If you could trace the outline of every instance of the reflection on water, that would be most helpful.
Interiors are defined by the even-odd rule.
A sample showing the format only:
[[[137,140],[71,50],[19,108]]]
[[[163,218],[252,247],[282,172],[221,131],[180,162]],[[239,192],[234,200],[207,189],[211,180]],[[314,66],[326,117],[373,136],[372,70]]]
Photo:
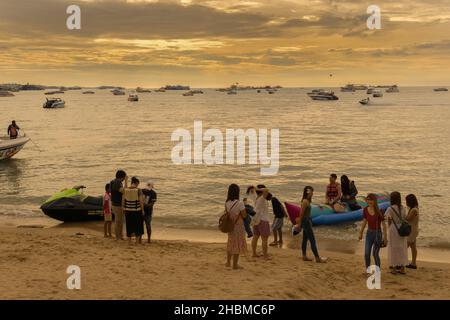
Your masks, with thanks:
[[[20,92],[13,98],[0,101],[0,126],[5,127],[14,118],[39,147],[29,142],[14,160],[0,163],[0,214],[42,215],[38,207],[46,198],[59,190],[78,184],[87,185],[87,194],[100,195],[106,182],[111,181],[117,168],[125,168],[129,176],[136,175],[143,181],[149,178],[155,180],[159,198],[154,215],[164,225],[191,228],[216,228],[217,219],[222,210],[228,184],[234,182],[244,187],[250,184],[264,183],[283,201],[297,201],[303,187],[308,183],[316,188],[316,201],[322,201],[325,184],[330,173],[347,174],[355,180],[361,193],[398,190],[404,195],[411,192],[418,195],[421,206],[421,241],[450,243],[448,231],[450,213],[442,196],[450,194],[450,150],[447,143],[450,139],[450,99],[434,93],[431,88],[402,88],[400,93],[385,94],[383,98],[373,100],[373,105],[362,106],[357,102],[366,96],[363,92],[351,93],[339,93],[340,100],[328,102],[313,101],[306,95],[307,89],[283,89],[274,95],[240,92],[236,96],[205,89],[205,94],[192,97],[183,97],[180,92],[141,94],[139,103],[130,103],[123,97],[99,90],[95,95],[83,95],[75,90],[63,95],[68,107],[58,110],[44,110],[41,103],[45,98],[42,92]],[[179,127],[192,131],[195,119],[203,121],[204,130],[214,128],[224,132],[227,128],[244,129],[276,128],[280,130],[280,168],[278,176],[260,177],[260,166],[253,165],[193,166],[174,166],[171,161],[171,133]],[[353,226],[318,228],[318,232],[327,237],[342,239],[353,239],[357,228]]]

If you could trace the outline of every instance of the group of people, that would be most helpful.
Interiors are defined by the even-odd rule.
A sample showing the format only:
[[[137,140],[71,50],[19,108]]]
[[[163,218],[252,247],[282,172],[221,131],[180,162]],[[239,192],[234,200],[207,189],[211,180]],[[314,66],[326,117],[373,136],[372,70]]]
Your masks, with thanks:
[[[105,193],[103,199],[104,223],[104,237],[112,237],[112,215],[114,215],[115,235],[115,240],[125,240],[123,234],[123,226],[125,221],[127,239],[130,243],[134,236],[136,244],[141,244],[144,233],[144,225],[145,225],[148,238],[146,242],[151,243],[152,226],[151,225],[154,206],[157,200],[157,194],[154,188],[154,182],[148,181],[144,188],[139,188],[140,182],[137,177],[132,177],[129,186],[129,179],[125,171],[117,170],[115,179],[105,185]]]
[[[367,205],[363,211],[363,220],[358,240],[362,240],[365,228],[368,227],[365,239],[365,253],[364,257],[366,268],[365,273],[370,274],[371,257],[372,255],[376,266],[381,267],[379,252],[382,247],[388,247],[388,261],[392,274],[405,274],[405,268],[417,269],[417,250],[416,241],[419,231],[419,207],[417,197],[411,194],[406,197],[406,209],[402,204],[400,192],[391,192],[390,197],[390,207],[384,212],[378,208],[378,195],[369,193],[366,198]],[[268,252],[268,240],[272,229],[274,241],[270,245],[282,245],[283,241],[282,230],[284,219],[287,215],[284,207],[280,201],[270,193],[266,185],[249,186],[241,202],[240,197],[240,187],[236,184],[230,184],[224,209],[234,223],[234,229],[228,233],[226,266],[235,269],[241,269],[239,262],[239,256],[247,254],[247,247],[246,236],[251,239],[252,257],[270,259]],[[316,263],[326,263],[327,259],[319,255],[313,228],[311,212],[314,188],[310,186],[306,186],[303,191],[300,215],[296,220],[293,229],[293,235],[303,232],[301,243],[302,260],[307,261],[313,261],[307,254],[308,241]],[[355,199],[358,192],[354,182],[344,175],[341,178],[341,184],[337,183],[337,175],[331,174],[329,183],[326,189],[326,198],[328,204],[338,213],[347,210],[357,210],[362,208]],[[408,236],[400,235],[400,226],[405,223],[411,227]],[[271,227],[268,207],[271,201],[274,217]],[[262,255],[257,253],[258,238],[262,238]],[[412,262],[408,263],[407,249],[409,245],[412,255]]]

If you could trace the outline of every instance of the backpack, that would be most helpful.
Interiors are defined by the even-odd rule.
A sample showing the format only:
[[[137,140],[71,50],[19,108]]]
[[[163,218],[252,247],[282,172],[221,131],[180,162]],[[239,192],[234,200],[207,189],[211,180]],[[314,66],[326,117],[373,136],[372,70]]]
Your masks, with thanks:
[[[402,217],[393,207],[390,208],[393,210],[400,220],[400,226],[398,227],[393,218],[392,220],[393,222],[395,227],[397,230],[400,237],[406,237],[410,235],[411,233],[412,226],[404,219]]]
[[[234,229],[235,224],[236,224],[239,217],[234,221],[231,217],[228,210],[226,208],[226,204],[224,214],[220,217],[219,222],[219,228],[221,232],[225,233],[229,233],[233,231]],[[230,211],[232,210],[235,205],[239,202],[237,199],[230,209]]]

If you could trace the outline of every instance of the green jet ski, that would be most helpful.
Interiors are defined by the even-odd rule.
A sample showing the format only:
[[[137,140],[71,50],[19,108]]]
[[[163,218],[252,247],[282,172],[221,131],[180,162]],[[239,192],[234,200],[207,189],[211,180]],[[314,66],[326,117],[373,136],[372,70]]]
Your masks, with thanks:
[[[65,222],[73,222],[90,221],[103,220],[103,197],[97,197],[87,196],[82,193],[86,186],[76,186],[70,189],[65,189],[54,195],[43,203],[40,208],[48,216],[54,219]]]

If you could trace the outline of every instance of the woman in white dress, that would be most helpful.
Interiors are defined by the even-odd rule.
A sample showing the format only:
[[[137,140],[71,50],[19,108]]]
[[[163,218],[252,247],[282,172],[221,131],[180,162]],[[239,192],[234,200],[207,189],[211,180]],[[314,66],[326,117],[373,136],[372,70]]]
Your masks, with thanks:
[[[402,220],[406,219],[406,211],[401,202],[401,196],[399,192],[392,192],[390,196],[390,200],[391,206],[386,210],[385,217],[387,218],[389,227],[388,230],[388,261],[392,274],[406,274],[405,267],[408,263],[407,246],[407,237],[401,237],[398,232]]]

